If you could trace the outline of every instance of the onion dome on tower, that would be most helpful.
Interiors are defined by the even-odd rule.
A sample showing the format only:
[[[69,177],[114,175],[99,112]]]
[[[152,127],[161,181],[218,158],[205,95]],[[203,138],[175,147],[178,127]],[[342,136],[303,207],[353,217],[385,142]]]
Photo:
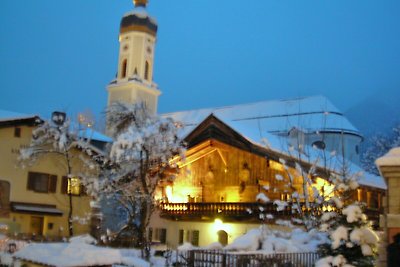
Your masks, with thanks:
[[[134,0],[135,9],[129,13],[125,14],[121,21],[120,26],[120,34],[125,33],[132,31],[143,32],[156,36],[158,26],[156,20],[149,16],[146,10],[148,0]]]

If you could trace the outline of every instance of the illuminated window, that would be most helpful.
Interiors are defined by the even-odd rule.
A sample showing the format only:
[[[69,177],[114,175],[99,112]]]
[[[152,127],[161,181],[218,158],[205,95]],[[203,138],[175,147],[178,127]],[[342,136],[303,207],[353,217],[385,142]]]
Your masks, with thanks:
[[[126,77],[127,69],[127,59],[125,59],[122,61],[121,72],[121,78],[125,78]]]
[[[361,202],[362,200],[362,190],[361,189],[357,189],[357,201]]]
[[[376,209],[379,208],[379,194],[376,192],[367,192],[367,207],[370,208]]]
[[[149,80],[149,69],[150,67],[148,61],[146,61],[145,64],[145,69],[144,78],[147,80]]]
[[[62,185],[61,192],[64,194],[69,194],[77,196],[82,195],[84,192],[84,188],[81,182],[79,177],[74,177],[70,179],[67,178],[69,177],[64,176],[62,179]]]

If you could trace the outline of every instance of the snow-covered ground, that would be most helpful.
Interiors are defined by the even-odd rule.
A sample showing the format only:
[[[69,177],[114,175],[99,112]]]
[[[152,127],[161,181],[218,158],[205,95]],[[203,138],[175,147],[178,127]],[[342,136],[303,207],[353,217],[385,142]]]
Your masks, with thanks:
[[[312,230],[307,232],[299,228],[294,229],[292,232],[286,232],[275,230],[271,230],[264,226],[259,227],[261,228],[251,230],[236,239],[231,243],[224,247],[223,247],[218,243],[209,244],[211,245],[204,247],[195,247],[188,243],[186,243],[179,247],[178,250],[205,249],[222,249],[227,251],[231,251],[247,253],[251,252],[264,253],[289,253],[312,252],[316,252],[318,245],[328,242],[328,237],[326,233],[322,233],[316,230]]]
[[[120,249],[95,246],[96,241],[87,235],[71,238],[69,242],[59,243],[41,243],[19,244],[18,251],[12,255],[5,252],[0,253],[0,258],[1,264],[11,265],[13,261],[12,256],[18,261],[25,261],[47,265],[60,266],[82,266],[105,265],[146,267],[151,265],[158,266],[165,266],[166,259],[162,257],[151,257],[151,263],[147,262],[140,258],[140,251],[135,249]],[[218,243],[214,243],[204,247],[195,247],[188,243],[184,244],[178,248],[178,251],[197,249],[218,250],[223,250],[229,252],[242,254],[255,253],[271,254],[278,253],[315,252],[318,245],[327,242],[327,235],[323,233],[313,230],[307,232],[299,228],[294,229],[291,233],[268,229],[265,225],[259,228],[253,229],[235,240],[230,244],[224,247]],[[6,250],[8,243],[13,242],[3,236],[4,244],[2,251]]]
[[[140,258],[140,251],[133,249],[119,249],[96,246],[96,241],[90,235],[84,235],[71,238],[69,242],[49,243],[28,243],[9,239],[5,236],[1,236],[0,243],[2,245],[0,255],[0,264],[10,266],[19,266],[22,261],[34,263],[42,265],[59,266],[89,266],[102,265],[125,266],[148,267],[152,264],[155,266],[162,266],[166,263],[164,258],[154,257],[151,260],[151,264]],[[17,252],[13,253],[8,253],[9,244],[17,244]]]

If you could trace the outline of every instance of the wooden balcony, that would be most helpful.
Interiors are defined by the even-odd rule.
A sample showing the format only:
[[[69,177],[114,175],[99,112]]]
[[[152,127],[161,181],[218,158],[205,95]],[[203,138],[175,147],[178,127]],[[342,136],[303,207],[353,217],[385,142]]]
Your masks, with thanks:
[[[236,221],[249,220],[259,220],[260,214],[270,214],[277,218],[287,218],[293,215],[290,206],[281,211],[277,211],[276,206],[272,203],[265,204],[257,203],[245,203],[211,202],[204,202],[202,203],[160,203],[160,215],[164,218],[178,220],[191,220],[195,219],[206,220],[211,220],[215,218],[223,218],[226,220]]]
[[[260,214],[269,214],[273,216],[273,219],[270,219],[271,222],[277,219],[287,219],[298,216],[297,214],[292,212],[292,208],[289,204],[283,211],[277,211],[277,206],[272,203],[263,204],[261,203],[242,203],[236,202],[232,203],[226,202],[202,202],[200,203],[161,203],[159,207],[161,217],[174,220],[199,220],[210,221],[216,218],[220,218],[226,221],[260,221]],[[371,220],[377,220],[380,214],[379,210],[373,209],[366,209],[365,212]],[[307,212],[305,206],[302,206],[302,211]]]

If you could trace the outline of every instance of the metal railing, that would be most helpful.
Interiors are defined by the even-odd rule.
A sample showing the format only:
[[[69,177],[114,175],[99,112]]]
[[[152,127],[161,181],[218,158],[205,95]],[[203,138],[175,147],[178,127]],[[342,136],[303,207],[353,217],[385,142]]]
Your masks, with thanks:
[[[311,252],[301,253],[285,253],[263,254],[241,254],[233,252],[229,252],[220,250],[190,250],[188,251],[177,251],[176,257],[175,266],[200,267],[206,267],[210,266],[221,267],[260,267],[264,266],[279,267],[310,267],[314,266],[319,257],[318,253]]]

